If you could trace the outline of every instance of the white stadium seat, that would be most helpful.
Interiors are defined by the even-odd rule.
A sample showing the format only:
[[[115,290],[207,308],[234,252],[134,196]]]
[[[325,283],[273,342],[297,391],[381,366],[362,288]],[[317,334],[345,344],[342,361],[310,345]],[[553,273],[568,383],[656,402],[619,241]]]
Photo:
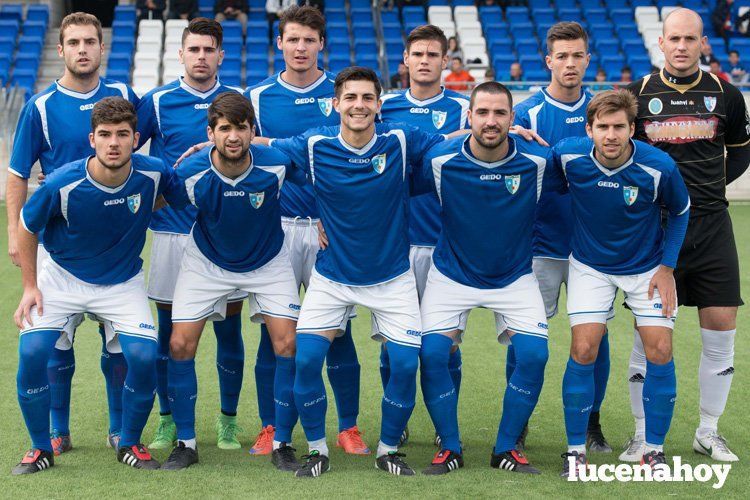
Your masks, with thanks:
[[[149,35],[161,37],[163,33],[164,27],[162,20],[142,20],[139,24],[139,37],[145,35]]]
[[[673,11],[681,7],[674,5],[676,6],[666,6],[662,7],[660,12],[662,21]]]
[[[473,38],[482,37],[483,33],[481,27],[460,27],[457,32],[463,43],[464,40]]]
[[[428,13],[428,20],[430,24],[437,25],[445,23],[452,23],[453,19],[451,14],[448,10],[448,12],[442,12],[434,13],[432,12]]]

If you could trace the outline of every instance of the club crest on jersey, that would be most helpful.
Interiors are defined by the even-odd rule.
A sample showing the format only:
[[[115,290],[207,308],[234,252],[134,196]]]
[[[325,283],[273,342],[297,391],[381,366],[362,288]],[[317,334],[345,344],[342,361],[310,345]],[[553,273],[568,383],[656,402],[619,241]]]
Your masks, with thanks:
[[[446,122],[447,118],[447,112],[443,111],[433,110],[432,113],[432,122],[436,129],[441,129]]]
[[[711,112],[715,109],[717,102],[717,98],[714,96],[704,96],[704,102],[706,109],[710,112]]]
[[[249,193],[249,200],[251,205],[256,209],[260,208],[264,201],[264,192],[260,192],[256,193]]]
[[[380,174],[384,171],[386,164],[386,154],[385,153],[378,155],[374,156],[371,160],[371,164],[373,169],[376,173]]]
[[[317,100],[319,107],[320,111],[327,117],[331,114],[332,108],[332,98],[318,98]]]
[[[520,186],[521,176],[519,175],[505,175],[505,185],[510,194],[515,194],[518,190]]]
[[[639,188],[632,186],[623,186],[623,193],[626,204],[629,206],[634,204],[637,198]]]
[[[129,209],[133,214],[137,213],[141,205],[141,195],[139,192],[138,194],[127,196],[127,204]]]

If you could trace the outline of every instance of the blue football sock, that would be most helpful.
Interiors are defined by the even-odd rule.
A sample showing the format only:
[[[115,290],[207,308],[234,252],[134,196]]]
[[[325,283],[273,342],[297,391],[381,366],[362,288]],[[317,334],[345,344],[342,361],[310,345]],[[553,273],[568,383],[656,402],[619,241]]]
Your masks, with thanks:
[[[194,359],[184,360],[175,360],[170,357],[168,364],[169,396],[171,401],[173,419],[177,429],[177,437],[181,440],[195,439],[195,408],[197,397],[197,379]]]
[[[416,377],[419,361],[419,348],[403,346],[390,341],[387,346],[390,363],[391,372],[388,384],[384,392],[382,403],[382,410],[380,439],[386,446],[397,446],[414,408],[416,393]]]
[[[226,415],[236,415],[242,386],[244,365],[244,346],[241,328],[241,314],[235,314],[221,321],[212,322],[217,341],[217,348],[216,361],[220,390],[221,412]]]
[[[112,353],[108,351],[106,347],[104,327],[100,322],[99,327],[99,332],[102,339],[102,347],[100,365],[101,370],[105,378],[108,404],[109,414],[109,433],[120,433],[122,426],[122,414],[123,386],[127,373],[127,364],[123,353]]]
[[[335,397],[338,415],[339,432],[357,425],[357,419],[359,412],[360,380],[360,367],[351,331],[351,322],[349,321],[343,336],[335,338],[332,342],[326,358],[328,378]]]
[[[385,343],[381,344],[380,357],[380,364],[379,366],[383,391],[387,387],[390,376],[390,363],[387,349]]]
[[[19,405],[34,448],[52,452],[52,448],[50,440],[50,406],[51,394],[47,366],[56,342],[60,336],[60,332],[52,330],[41,330],[21,335],[19,341],[19,362],[17,376],[17,392]]]
[[[295,375],[295,357],[288,357],[276,356],[276,365],[274,387],[275,410],[276,414],[275,420],[276,424],[274,440],[287,443],[291,443],[292,437],[292,431],[297,420],[298,416],[295,404],[293,391]]]
[[[422,337],[422,344],[420,352],[421,370],[421,386],[426,406],[436,430],[442,441],[442,447],[460,454],[461,450],[457,414],[457,393],[449,371],[450,358],[452,357],[450,350],[453,344],[453,340],[446,336],[438,334],[431,334]]]
[[[516,366],[516,361],[514,349],[513,345],[508,345],[507,349],[505,370],[506,384],[511,378]]]
[[[538,401],[544,381],[544,372],[549,353],[547,339],[535,336],[517,333],[511,337],[516,361],[516,366],[506,388],[503,401],[503,411],[499,426],[495,447],[495,454],[515,449],[516,442],[528,421]]]
[[[270,425],[275,426],[274,384],[276,364],[276,359],[269,333],[265,324],[260,324],[260,340],[256,359],[255,370],[255,377],[258,405],[258,411],[263,427]]]
[[[604,336],[602,337],[594,367],[594,383],[595,393],[592,412],[599,412],[605,396],[610,370],[610,353],[608,332],[605,332]]]
[[[646,442],[652,445],[663,445],[665,438],[670,426],[675,404],[677,386],[674,362],[672,358],[668,363],[660,365],[647,361],[646,375],[643,388],[643,403],[645,416],[646,436]]]
[[[171,413],[171,410],[168,393],[168,365],[170,349],[169,345],[170,343],[172,329],[171,310],[165,310],[157,307],[158,329],[158,352],[156,368],[157,372],[157,394],[159,401],[160,415],[167,415]]]
[[[72,380],[75,369],[75,360],[73,347],[67,350],[54,349],[50,355],[48,360],[47,369],[50,388],[50,410],[51,428],[61,434],[65,435],[70,434],[69,424],[70,416],[70,405]]]
[[[565,422],[568,445],[573,446],[585,445],[589,417],[594,398],[594,363],[584,365],[576,362],[570,357],[568,361],[566,370],[563,379],[563,385],[562,390]]]
[[[141,442],[141,435],[153,406],[157,378],[156,373],[157,343],[151,340],[128,335],[119,334],[119,339],[127,365],[127,374],[122,392],[122,432],[119,446],[128,447]]]
[[[448,367],[453,384],[456,391],[456,397],[458,398],[460,391],[462,376],[462,358],[460,348],[454,352],[450,353]]]
[[[306,437],[309,442],[325,439],[325,419],[327,406],[326,393],[322,373],[323,364],[331,344],[328,339],[319,334],[297,334],[296,341],[296,372],[294,382],[294,399]]]

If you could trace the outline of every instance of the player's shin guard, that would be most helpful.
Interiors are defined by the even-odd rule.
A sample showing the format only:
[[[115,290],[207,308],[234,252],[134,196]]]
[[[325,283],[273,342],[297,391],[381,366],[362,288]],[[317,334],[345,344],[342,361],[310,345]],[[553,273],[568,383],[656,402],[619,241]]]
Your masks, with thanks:
[[[275,427],[275,412],[273,395],[276,364],[276,359],[269,333],[265,324],[261,324],[260,329],[260,340],[254,369],[258,404],[258,411],[263,427],[270,425]]]
[[[658,446],[663,445],[665,438],[670,426],[675,404],[676,394],[676,381],[674,361],[670,360],[669,362],[661,365],[647,361],[647,371],[643,388],[643,401],[646,424],[646,444]]]
[[[594,399],[592,412],[599,412],[605,396],[610,370],[610,353],[608,332],[606,330],[604,336],[602,337],[594,367]]]
[[[336,402],[339,424],[339,432],[356,426],[359,412],[360,378],[360,367],[351,331],[351,321],[349,321],[343,336],[335,338],[332,342],[326,358],[328,378],[333,391]]]
[[[127,364],[123,353],[112,353],[107,350],[104,327],[100,322],[99,327],[99,332],[102,339],[102,347],[100,365],[101,370],[105,378],[108,404],[109,414],[109,433],[120,433],[122,426],[122,420],[123,410],[122,406],[123,396],[123,387],[127,371]]]
[[[326,393],[322,373],[322,368],[331,343],[327,338],[320,335],[300,333],[296,338],[296,354],[295,358],[296,370],[294,382],[294,399],[304,431],[308,441],[317,441],[325,438],[325,420],[327,405]]]
[[[151,340],[120,334],[119,339],[127,365],[127,375],[125,379],[122,394],[122,404],[123,410],[121,439],[119,445],[121,447],[129,447],[141,443],[141,433],[146,424],[153,405],[156,386],[156,373],[157,343]]]
[[[387,346],[390,361],[391,375],[382,400],[381,442],[388,446],[397,446],[414,408],[416,393],[416,377],[419,359],[419,348],[403,346],[390,341]]]
[[[588,422],[594,398],[594,374],[595,363],[587,364],[578,363],[570,357],[568,361],[566,370],[563,379],[563,385],[562,390],[565,422],[568,446],[585,446]]]
[[[381,344],[380,357],[380,363],[379,367],[380,371],[382,385],[384,392],[390,378],[390,361],[387,349],[385,343]]]
[[[241,314],[235,314],[221,321],[212,322],[217,341],[217,350],[216,361],[220,390],[221,412],[226,415],[232,416],[236,415],[242,386],[244,365],[244,346],[241,329]]]
[[[19,363],[17,375],[17,391],[19,404],[32,442],[32,447],[47,451],[51,453],[52,449],[50,439],[50,404],[51,394],[47,368],[54,346],[60,335],[60,331],[48,330],[41,330],[20,335],[19,344]]]
[[[536,336],[516,333],[511,338],[516,359],[516,366],[506,388],[503,401],[503,410],[496,441],[494,453],[500,453],[514,449],[517,441],[532,413],[537,403],[544,381],[544,370],[549,356],[547,339]]]
[[[169,394],[173,417],[177,431],[177,438],[182,441],[195,439],[195,408],[197,397],[197,379],[194,359],[184,360],[175,360],[170,357],[168,366],[169,388]]]
[[[456,391],[456,397],[458,398],[460,391],[462,376],[462,357],[460,348],[450,354],[449,358],[448,367],[453,385]]]
[[[635,432],[636,435],[644,435],[645,431],[645,418],[643,404],[643,387],[646,374],[646,359],[644,347],[637,328],[634,332],[634,343],[629,362],[628,379],[632,414],[635,420],[636,427]]]
[[[724,411],[730,390],[734,372],[734,343],[736,330],[720,331],[701,329],[702,349],[699,370],[700,402],[700,425],[697,433],[702,436],[717,430],[718,420]]]
[[[430,334],[422,337],[422,346],[420,351],[421,371],[421,386],[425,403],[436,430],[441,439],[441,448],[461,454],[461,448],[457,415],[457,406],[458,402],[457,393],[449,371],[451,353],[450,352],[453,342],[452,338],[439,334]]]
[[[157,307],[158,333],[158,351],[156,368],[157,372],[157,393],[159,401],[160,415],[167,415],[171,413],[171,409],[168,392],[168,365],[170,350],[170,342],[172,329],[171,310],[161,309]]]
[[[516,366],[516,360],[514,346],[512,345],[508,345],[507,349],[505,371],[506,383],[510,380],[512,376]]]
[[[295,376],[295,361],[294,357],[288,357],[276,356],[276,365],[274,385],[275,415],[276,426],[274,440],[285,443],[291,443],[293,429],[298,417],[293,392]]]
[[[75,369],[75,360],[73,347],[67,350],[61,350],[56,348],[50,353],[47,366],[47,370],[50,388],[50,413],[51,427],[63,435],[70,434],[69,426],[70,412],[71,388],[72,380]]]

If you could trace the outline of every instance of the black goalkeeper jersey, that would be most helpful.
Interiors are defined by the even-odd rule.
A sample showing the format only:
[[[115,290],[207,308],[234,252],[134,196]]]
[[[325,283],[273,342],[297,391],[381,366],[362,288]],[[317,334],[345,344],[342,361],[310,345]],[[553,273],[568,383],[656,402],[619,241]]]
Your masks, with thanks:
[[[700,70],[690,77],[678,78],[670,75],[663,70],[634,82],[627,87],[638,98],[638,115],[636,121],[635,138],[653,145],[667,152],[675,161],[688,188],[691,200],[691,217],[718,212],[728,207],[726,193],[725,147],[742,146],[750,142],[750,121],[743,96],[737,88],[712,74]]]

